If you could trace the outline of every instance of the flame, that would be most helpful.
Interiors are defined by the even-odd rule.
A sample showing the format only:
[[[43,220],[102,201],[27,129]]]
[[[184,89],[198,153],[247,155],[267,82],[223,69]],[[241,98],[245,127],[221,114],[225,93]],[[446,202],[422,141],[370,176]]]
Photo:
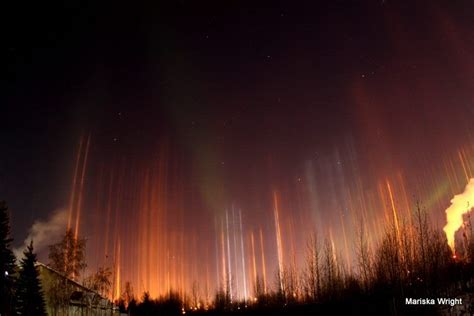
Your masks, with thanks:
[[[462,194],[455,195],[451,201],[451,206],[446,209],[447,223],[443,229],[447,235],[448,244],[454,253],[455,250],[455,234],[458,229],[462,226],[463,222],[463,215],[469,212],[474,204],[474,178],[471,178],[465,188]]]

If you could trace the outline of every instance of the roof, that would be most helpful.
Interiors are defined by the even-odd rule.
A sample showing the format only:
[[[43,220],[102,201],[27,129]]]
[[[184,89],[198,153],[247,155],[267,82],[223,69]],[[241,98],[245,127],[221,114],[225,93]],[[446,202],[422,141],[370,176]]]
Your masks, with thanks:
[[[56,274],[62,278],[67,279],[67,281],[73,284],[84,291],[92,293],[100,297],[101,299],[108,300],[108,298],[103,297],[101,294],[96,291],[86,287],[83,285],[74,280],[67,277],[65,275],[58,271],[52,268],[51,267],[40,262],[36,262],[36,266],[39,266],[48,270]]]

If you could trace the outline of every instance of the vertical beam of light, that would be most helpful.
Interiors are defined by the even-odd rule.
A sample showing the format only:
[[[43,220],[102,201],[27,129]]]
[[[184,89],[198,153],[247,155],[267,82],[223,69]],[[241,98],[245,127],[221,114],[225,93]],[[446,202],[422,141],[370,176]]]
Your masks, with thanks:
[[[210,297],[209,293],[210,289],[210,278],[209,265],[206,265],[206,277],[205,294],[205,308],[207,309],[208,306],[210,301]],[[206,249],[207,256],[209,255],[208,253],[208,249]]]
[[[114,295],[113,300],[119,298],[121,294],[121,283],[120,285],[121,279],[121,243],[119,238],[117,241],[117,249],[115,261],[115,271],[116,269],[115,276],[115,282]]]
[[[120,293],[121,289],[120,285],[121,271],[121,243],[119,225],[119,214],[118,210],[115,210],[114,215],[113,238],[115,246],[114,249],[114,270],[115,268],[114,274],[115,278],[114,279],[114,285],[115,285],[113,289],[116,300],[120,297]],[[118,193],[120,197],[122,187],[121,180],[118,185]]]
[[[242,222],[241,209],[239,209],[239,213],[240,231],[241,253],[242,264],[243,270],[243,276],[244,296],[244,300],[247,300],[248,296],[247,287],[247,281],[245,261],[245,255],[244,248],[243,235]]]
[[[276,191],[275,191],[273,195],[274,203],[274,216],[275,224],[276,240],[277,246],[278,260],[278,264],[279,272],[278,270],[280,291],[283,291],[284,288],[283,283],[283,252],[282,245],[281,232],[279,214],[278,199]]]
[[[238,271],[239,269],[238,264],[237,243],[235,219],[235,210],[233,204],[232,206],[232,225],[233,245],[233,250],[234,258],[233,262],[234,268],[234,275],[236,294],[236,300],[238,300],[242,297],[240,295],[239,278]]]
[[[173,204],[176,199],[176,177],[167,177],[164,157],[144,172],[143,166],[123,172],[111,169],[106,177],[96,172],[98,182],[91,181],[93,143],[88,145],[89,139],[84,136],[77,145],[80,149],[77,158],[73,188],[69,218],[73,230],[79,200],[84,200],[81,209],[83,214],[77,229],[85,230],[86,209],[92,211],[90,197],[103,200],[95,201],[97,206],[104,208],[104,228],[93,252],[97,253],[99,248],[104,247],[109,257],[105,263],[114,264],[114,285],[108,293],[110,297],[120,294],[116,287],[130,279],[137,289],[150,292],[151,297],[159,297],[175,289],[185,300],[189,299],[190,282],[197,281],[200,285],[222,286],[235,302],[252,298],[252,283],[263,273],[263,291],[271,290],[272,275],[267,281],[265,257],[271,250],[278,261],[278,275],[281,287],[286,288],[285,268],[299,269],[303,232],[310,228],[310,221],[305,222],[315,209],[309,196],[317,194],[303,184],[285,196],[277,191],[272,192],[274,217],[275,233],[266,230],[265,242],[272,244],[275,235],[277,249],[270,247],[265,252],[262,228],[256,223],[248,223],[243,209],[228,208],[225,220],[222,212],[216,216],[215,240],[199,236],[199,228],[190,228],[185,220],[178,221],[177,214],[180,208]],[[322,223],[330,236],[332,257],[345,268],[344,260],[351,271],[354,265],[353,254],[350,244],[357,222],[357,218],[361,218],[364,230],[371,232],[366,239],[373,254],[384,233],[384,229],[393,222],[393,233],[397,233],[397,243],[405,242],[404,236],[410,237],[415,234],[403,225],[411,219],[408,191],[412,190],[422,198],[429,197],[432,212],[442,211],[441,205],[449,189],[456,189],[456,181],[471,173],[473,164],[469,159],[470,149],[463,148],[444,155],[438,165],[428,165],[419,170],[415,178],[403,179],[403,169],[393,174],[394,178],[376,173],[373,180],[356,174],[350,180],[342,181],[331,172],[322,175],[329,177],[329,187],[316,206],[320,209],[326,208],[336,211]],[[192,261],[201,252],[210,254],[204,260]],[[89,194],[89,183],[93,183],[97,189],[94,194]],[[86,167],[86,144],[89,149],[89,171]],[[84,190],[84,198],[78,198],[81,182]],[[212,245],[208,242],[215,243],[215,271]],[[291,197],[294,192],[296,196],[296,206]],[[135,227],[140,227],[135,237],[133,233]],[[133,219],[133,213],[137,213],[137,219]],[[400,256],[408,256],[408,250]],[[97,219],[94,215],[86,219]],[[205,293],[200,286],[200,294]],[[128,172],[132,175],[129,182]],[[121,240],[120,245],[114,240]]]
[[[101,164],[99,169],[97,183],[97,188],[96,193],[94,197],[95,201],[94,215],[94,229],[93,227],[94,232],[98,232],[103,225],[100,220],[103,218],[102,209],[102,202],[101,198],[104,194],[104,186],[105,188],[103,177],[104,179],[104,166],[105,165]],[[95,246],[95,258],[101,258],[102,252],[99,246]],[[99,240],[100,242],[102,236],[97,236],[97,244],[100,244]],[[96,269],[98,269],[99,263],[100,260],[96,260]]]
[[[256,288],[257,282],[257,270],[255,252],[255,248],[254,233],[255,232],[251,231],[251,242],[252,256],[253,274],[253,280],[255,288]],[[254,292],[254,296],[256,296],[255,294]]]
[[[289,256],[291,268],[294,269],[296,266],[296,257],[295,244],[293,228],[293,219],[291,215],[287,217],[287,234],[289,237],[290,251]]]
[[[149,285],[147,275],[146,257],[147,253],[146,245],[148,232],[148,208],[149,208],[147,187],[149,187],[149,171],[150,170],[146,169],[141,176],[140,182],[141,186],[140,191],[140,207],[138,212],[139,218],[139,222],[138,226],[140,227],[139,233],[138,244],[139,251],[138,252],[138,271],[139,276],[138,278],[139,286],[141,287],[140,292],[143,292],[149,289]]]
[[[74,236],[77,241],[79,230],[80,220],[82,204],[83,200],[83,195],[84,183],[85,175],[87,167],[89,149],[90,145],[90,139],[91,137],[89,133],[87,140],[83,163],[81,173],[82,171],[81,176],[79,193],[78,200],[76,217],[75,226],[75,232]]]
[[[337,257],[336,253],[335,244],[331,227],[329,229],[329,235],[331,247],[331,253],[333,258],[334,264],[335,262],[337,267]]]
[[[170,273],[171,267],[170,263],[171,259],[170,251],[169,247],[166,252],[166,265],[168,268],[166,272],[166,282],[165,289],[167,294],[170,294],[171,292],[171,277]]]
[[[451,174],[453,175],[454,180],[456,184],[456,188],[457,188],[461,187],[461,183],[459,179],[458,178],[456,170],[453,163],[452,159],[449,159],[449,165],[451,170]]]
[[[81,159],[83,142],[83,136],[81,135],[79,143],[79,148],[77,153],[75,166],[71,189],[69,208],[68,220],[67,229],[68,231],[71,230],[72,220],[73,215],[75,208],[74,210],[75,202],[75,196],[77,188],[77,177],[79,172],[79,168]],[[68,263],[67,251],[66,251],[64,256],[65,270]]]
[[[225,244],[224,225],[222,219],[221,221],[221,255],[222,275],[223,289],[227,295],[228,293],[228,288],[227,283],[228,285],[228,279],[226,267],[226,259]]]
[[[229,293],[231,302],[233,301],[233,297],[232,284],[233,280],[232,273],[231,264],[230,247],[229,224],[228,215],[228,211],[226,208],[226,229],[227,249],[227,254],[228,274],[228,278],[227,283],[228,283],[227,287],[229,288]]]
[[[185,263],[184,259],[185,249],[184,245],[185,245],[184,239],[184,235],[182,232],[180,235],[180,240],[181,248],[180,246],[181,252],[180,266],[181,284],[181,297],[184,297],[185,295],[185,276],[184,269]]]
[[[395,207],[394,199],[390,183],[389,182],[387,178],[386,183],[389,195],[392,211],[393,215],[393,219],[396,231],[397,237],[397,241],[399,246],[401,247],[401,239],[400,232],[399,221],[397,211]]]
[[[465,148],[461,148],[460,151],[463,157],[464,157],[464,161],[466,162],[467,173],[468,173],[469,178],[472,178],[472,172],[468,156],[465,151]]]
[[[84,182],[87,167],[88,157],[90,142],[90,135],[89,133],[87,140],[83,161],[81,173],[81,177],[77,204],[76,213],[75,227],[74,238],[75,239],[74,246],[74,254],[77,250],[77,243],[79,230],[80,222],[81,211],[83,198]],[[75,278],[75,274],[73,273],[72,277]],[[73,266],[75,266],[75,262],[73,262]]]
[[[219,233],[218,228],[217,219],[218,218],[214,217],[215,239],[214,237],[215,245],[215,269],[216,277],[215,281],[216,283],[216,287],[215,292],[217,293],[219,290],[220,280],[219,273],[220,269],[219,262],[219,247],[218,243],[219,239]]]
[[[402,191],[405,210],[405,215],[407,219],[408,217],[408,232],[409,236],[408,240],[413,241],[415,237],[415,235],[413,223],[413,218],[411,215],[410,205],[409,205],[407,192],[405,182],[403,177],[401,173],[399,171],[398,176],[399,180]],[[415,243],[411,241],[410,246],[410,256],[414,256],[415,254]]]
[[[460,160],[463,171],[466,178],[466,182],[469,182],[470,176],[468,170],[466,166],[465,160],[460,150],[458,150],[458,156]]]
[[[368,217],[374,219],[370,221],[371,229],[374,233],[373,240],[372,238],[373,243],[371,243],[372,247],[371,251],[374,253],[375,247],[375,240],[380,237],[382,236],[382,232],[384,225],[384,219],[382,216],[374,217],[373,213],[375,209],[380,209],[380,207],[378,203],[377,204],[377,200],[375,192],[368,192],[368,197],[367,195],[368,200],[369,210],[370,216]],[[385,204],[383,201],[383,196],[379,196],[379,197],[382,201],[382,206],[385,210]],[[367,234],[370,236],[373,234]],[[377,192],[380,193],[380,191]]]
[[[390,214],[389,210],[388,210],[386,201],[387,201],[385,192],[382,184],[380,183],[379,182],[378,189],[379,197],[382,203],[382,205],[384,212],[384,220],[386,225],[388,225],[391,221],[392,216]]]
[[[80,160],[82,152],[83,140],[82,134],[79,143],[79,148],[77,153],[73,176],[71,193],[69,205],[69,212],[67,230],[71,229],[72,219],[74,208],[75,197],[77,182],[77,178],[79,170]]]
[[[260,242],[261,258],[262,272],[263,280],[264,292],[266,295],[267,291],[267,285],[266,274],[266,270],[265,253],[264,248],[263,233],[261,227],[260,227],[259,232]]]
[[[346,263],[350,272],[352,269],[351,258],[350,260],[349,249],[347,239],[346,231],[345,226],[345,222],[343,216],[344,216],[342,212],[340,212],[340,220],[342,229],[344,246],[345,258]]]
[[[107,203],[106,210],[107,210],[105,230],[105,240],[104,245],[105,253],[105,257],[106,261],[109,255],[109,238],[110,230],[109,232],[111,214],[112,204],[112,197],[113,181],[114,177],[113,176],[113,171],[110,176]]]
[[[454,195],[455,195],[456,190],[455,189],[455,181],[453,177],[452,176],[449,164],[444,157],[443,162],[445,174],[446,178],[447,177],[449,184],[452,197]]]

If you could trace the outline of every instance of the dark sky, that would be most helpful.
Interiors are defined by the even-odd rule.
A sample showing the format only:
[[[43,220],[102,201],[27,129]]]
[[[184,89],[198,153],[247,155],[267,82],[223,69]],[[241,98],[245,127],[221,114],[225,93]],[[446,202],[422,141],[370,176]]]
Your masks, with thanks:
[[[474,73],[474,1],[334,1],[177,1],[164,5],[156,1],[140,5],[133,2],[105,4],[71,0],[64,4],[44,2],[14,4],[3,12],[6,24],[2,41],[3,76],[0,173],[0,197],[8,201],[12,212],[13,235],[20,244],[34,220],[47,218],[54,209],[67,207],[78,141],[81,135],[91,135],[91,154],[86,186],[92,191],[100,185],[97,174],[135,166],[139,170],[145,170],[161,145],[166,144],[169,154],[168,159],[184,182],[181,192],[188,207],[185,213],[195,219],[236,202],[251,219],[256,207],[271,208],[271,191],[287,192],[286,204],[294,206],[298,190],[291,187],[315,167],[321,199],[334,193],[332,186],[355,186],[340,177],[358,177],[364,184],[361,193],[377,189],[377,181],[400,171],[408,178],[426,167],[425,174],[431,174],[458,148],[472,144]],[[324,205],[329,209],[335,199],[328,197]],[[352,168],[338,170],[341,161]],[[205,201],[212,195],[216,201]]]

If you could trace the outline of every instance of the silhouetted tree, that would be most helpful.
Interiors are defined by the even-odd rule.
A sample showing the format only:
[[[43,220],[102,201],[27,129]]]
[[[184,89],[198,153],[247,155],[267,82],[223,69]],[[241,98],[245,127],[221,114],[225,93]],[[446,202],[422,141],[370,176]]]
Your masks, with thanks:
[[[193,307],[197,307],[199,305],[200,291],[199,285],[197,281],[194,281],[192,285],[191,293],[192,297],[192,301],[191,303]]]
[[[57,243],[49,246],[49,266],[62,274],[69,279],[78,280],[81,273],[87,266],[85,259],[86,240],[83,238],[76,238],[71,230],[69,228],[65,233],[61,240]]]
[[[328,298],[334,298],[335,292],[336,292],[337,272],[336,259],[335,250],[327,237],[324,241],[324,245],[323,252],[324,250],[323,261],[323,285],[324,291]]]
[[[13,240],[10,236],[10,225],[7,205],[5,201],[0,201],[0,315],[11,315],[13,312],[14,286],[15,258],[11,249],[11,244]]]
[[[128,280],[126,283],[125,281],[124,289],[123,293],[121,295],[120,300],[123,301],[124,306],[127,311],[129,308],[130,303],[135,299],[134,295],[134,291],[132,286],[130,282]]]
[[[359,229],[357,233],[356,246],[356,252],[358,267],[359,278],[362,284],[365,291],[368,291],[371,284],[372,278],[372,257],[368,245],[367,236],[364,228],[364,224],[361,222],[360,223]]]
[[[231,294],[222,288],[218,290],[215,296],[214,303],[215,308],[218,310],[223,310],[229,308],[231,304],[230,295]]]
[[[49,246],[49,266],[54,269],[65,277],[64,279],[54,278],[45,282],[45,287],[44,289],[47,295],[53,311],[53,314],[57,315],[61,315],[65,314],[69,303],[70,297],[75,288],[68,282],[66,278],[78,280],[81,272],[87,266],[85,260],[85,254],[86,240],[82,238],[78,238],[76,239],[71,230],[67,230],[61,240],[57,243]]]
[[[111,282],[112,270],[108,267],[99,267],[99,269],[84,280],[84,285],[89,288],[97,292],[103,296],[103,297],[107,297],[110,290],[112,284]]]
[[[417,252],[420,258],[419,262],[419,266],[418,268],[421,272],[421,278],[424,279],[427,271],[427,262],[426,258],[427,252],[427,246],[429,230],[429,225],[428,218],[426,210],[422,208],[419,202],[417,202],[416,205],[414,220],[415,220],[415,230],[417,235],[417,239],[416,243],[418,247]]]
[[[284,268],[282,273],[284,290],[283,290],[285,297],[285,303],[295,303],[299,295],[299,287],[298,278],[295,266],[293,264],[286,267]]]
[[[306,245],[306,269],[303,277],[305,290],[307,299],[314,302],[317,301],[318,297],[321,293],[321,263],[320,265],[321,258],[318,240],[316,234],[312,233],[309,238]]]
[[[264,296],[264,286],[262,278],[258,275],[257,275],[255,279],[254,286],[254,298],[258,298],[256,299],[259,300]]]
[[[33,244],[32,240],[30,244],[24,252],[24,257],[21,261],[16,293],[17,299],[17,311],[19,315],[30,316],[39,316],[46,315],[44,298],[39,277],[39,273],[35,265],[36,263],[36,255],[33,251]]]

